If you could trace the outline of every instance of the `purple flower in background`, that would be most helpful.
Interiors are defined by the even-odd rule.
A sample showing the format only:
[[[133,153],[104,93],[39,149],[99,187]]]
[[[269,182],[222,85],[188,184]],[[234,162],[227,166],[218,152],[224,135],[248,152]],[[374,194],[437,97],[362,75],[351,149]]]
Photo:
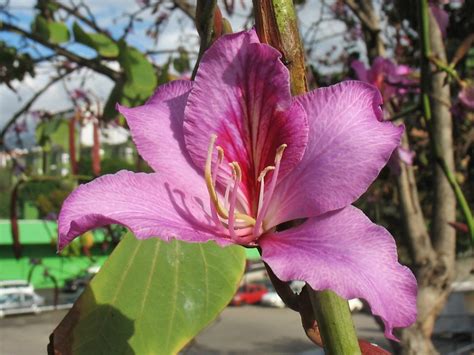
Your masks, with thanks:
[[[413,165],[414,160],[416,153],[409,149],[399,146],[393,153],[389,160],[387,164],[393,174],[399,175],[401,171],[401,163],[404,163],[408,165]]]
[[[351,81],[313,91],[295,98],[291,96],[288,71],[281,61],[278,50],[259,42],[254,30],[221,37],[203,56],[195,81],[174,81],[160,87],[145,105],[133,108],[119,107],[120,112],[125,116],[140,154],[156,172],[149,174],[124,171],[101,177],[76,189],[65,201],[59,217],[59,249],[63,248],[77,236],[90,229],[113,223],[125,225],[140,239],[158,237],[167,241],[173,238],[189,242],[214,241],[222,246],[233,244],[262,247],[263,258],[281,280],[303,280],[316,290],[331,289],[347,299],[361,297],[368,301],[374,314],[379,315],[385,323],[385,335],[393,340],[392,328],[410,326],[416,319],[416,281],[410,270],[398,263],[395,243],[388,231],[372,222],[359,210],[351,205],[372,183],[399,143],[403,128],[381,120],[381,96],[375,88],[364,83]],[[278,232],[275,227],[285,222],[303,218],[307,220],[298,227]]]
[[[472,83],[467,83],[462,89],[459,93],[458,96],[460,102],[466,109],[470,110],[474,110],[474,84]]]
[[[443,38],[446,38],[447,34],[447,28],[449,24],[449,14],[443,9],[443,5],[447,2],[441,1],[430,1],[429,7],[436,21],[441,32]]]
[[[357,78],[362,81],[373,85],[378,88],[381,92],[385,102],[389,102],[395,96],[401,99],[409,92],[409,89],[417,88],[417,81],[412,78],[413,71],[409,66],[403,65],[397,65],[389,59],[378,57],[374,60],[371,68],[367,69],[361,61],[355,60],[350,64],[355,73]],[[402,162],[409,165],[413,164],[415,153],[408,149],[399,146],[389,160],[388,165],[393,173],[398,175],[400,172],[400,165]]]
[[[381,57],[377,57],[370,68],[366,68],[363,62],[357,60],[351,61],[351,67],[354,71],[358,80],[371,84],[378,88],[381,92],[386,103],[395,96],[401,97],[405,95],[409,92],[409,89],[416,87],[418,83],[413,77],[414,71],[413,69],[406,65],[397,65],[389,59]]]

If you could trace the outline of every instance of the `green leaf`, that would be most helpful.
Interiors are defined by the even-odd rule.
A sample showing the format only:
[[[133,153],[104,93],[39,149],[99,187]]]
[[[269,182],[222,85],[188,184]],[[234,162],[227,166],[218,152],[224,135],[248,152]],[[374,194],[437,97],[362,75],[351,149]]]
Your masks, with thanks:
[[[173,66],[176,71],[181,74],[182,74],[191,70],[189,58],[187,51],[183,49],[179,49],[179,57],[174,59],[173,62]]]
[[[116,58],[119,54],[119,48],[116,42],[107,36],[101,33],[87,33],[75,22],[73,25],[73,31],[75,40],[78,42],[94,49],[103,57],[110,58]]]
[[[58,44],[63,43],[69,41],[70,37],[69,31],[65,23],[59,22],[50,22],[48,23],[49,35],[49,39],[51,43]]]
[[[157,77],[155,69],[145,55],[135,48],[129,46],[123,41],[119,42],[120,50],[119,61],[124,70],[126,80],[123,87],[123,95],[121,99],[122,104],[130,106],[135,106],[143,104],[154,91],[157,84]]]
[[[36,139],[39,145],[43,147],[50,144],[54,145],[58,145],[64,148],[64,149],[68,149],[68,142],[69,136],[68,123],[66,120],[58,118],[52,118],[52,119],[44,121],[37,125],[36,130]]]
[[[110,93],[105,105],[102,117],[103,120],[107,121],[115,119],[119,114],[117,110],[116,109],[116,104],[121,101],[123,90],[123,83],[119,82],[118,81]]]
[[[49,41],[54,44],[58,44],[63,43],[69,41],[70,37],[69,31],[65,23],[59,22],[49,21],[42,16],[38,14],[32,24],[32,31],[40,36],[45,40]]]
[[[37,34],[42,38],[45,40],[49,40],[49,31],[48,24],[47,20],[43,17],[39,15],[38,14],[33,22],[31,28],[32,28],[32,32]]]
[[[136,240],[131,234],[127,234],[112,254],[81,297],[52,334],[48,348],[50,353],[55,352],[66,354],[173,354],[178,352],[218,315],[229,302],[236,290],[244,270],[245,253],[242,247],[236,246],[222,248],[211,242],[202,244],[180,242],[175,240],[167,243],[155,238],[141,241]]]

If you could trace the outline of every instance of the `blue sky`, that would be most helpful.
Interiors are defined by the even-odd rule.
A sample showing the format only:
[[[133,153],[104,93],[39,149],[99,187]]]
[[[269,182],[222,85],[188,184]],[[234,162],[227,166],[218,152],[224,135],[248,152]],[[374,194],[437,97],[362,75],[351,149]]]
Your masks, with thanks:
[[[36,78],[27,77],[21,82],[14,82],[13,85],[17,92],[13,92],[4,85],[0,85],[0,128],[19,109],[23,106],[26,101],[38,90],[45,85],[50,77],[54,74],[49,63],[45,63],[38,66]],[[149,22],[137,25],[134,32],[129,36],[129,43],[140,49],[168,49],[175,48],[180,39],[182,33],[191,39],[189,46],[193,47],[193,43],[197,41],[197,35],[194,31],[191,21],[177,11],[175,11],[156,46],[149,38],[144,35],[143,29]],[[109,31],[116,39],[122,34],[124,26],[128,23],[126,18],[122,16],[125,12],[131,12],[138,9],[138,5],[132,0],[103,0],[99,1],[86,1],[96,17],[98,23]],[[105,100],[112,87],[113,83],[107,78],[84,69],[80,73],[71,75],[67,85],[70,90],[79,85],[80,81],[87,74],[86,87],[101,99]],[[46,109],[54,111],[60,110],[70,107],[70,102],[67,97],[63,84],[58,83],[54,86],[38,100],[32,109]],[[11,9],[16,18],[8,20],[25,29],[29,29],[34,15],[34,0],[14,0],[11,4]],[[87,47],[79,44],[67,44],[66,48],[85,57],[93,57],[96,53]],[[20,36],[6,32],[0,32],[0,39],[11,44],[19,44],[23,43]],[[168,56],[156,56],[152,58],[158,63],[166,62]],[[38,57],[38,51],[26,47],[25,51],[30,53],[34,57]],[[43,55],[51,52],[47,48],[37,47]],[[185,27],[183,33],[178,23]],[[1,20],[7,20],[5,16],[0,16]]]
[[[136,26],[135,30],[129,37],[129,43],[140,49],[153,49],[157,50],[170,49],[176,49],[179,44],[192,51],[197,51],[198,37],[193,23],[177,9],[172,14],[156,45],[144,33],[143,29],[155,18],[151,15],[144,16],[144,22]],[[65,83],[59,83],[50,88],[35,104],[31,109],[44,109],[52,111],[58,111],[71,107],[64,85],[71,89],[78,86],[83,79],[86,83],[85,88],[90,91],[101,100],[105,101],[113,85],[110,79],[88,70],[82,70],[81,72],[71,75],[69,80]],[[15,82],[14,86],[17,92],[13,92],[4,86],[0,84],[0,128],[4,125],[7,120],[37,91],[47,83],[49,78],[54,74],[49,63],[45,63],[38,66],[36,78],[28,77],[21,82]],[[100,25],[108,29],[115,38],[120,36],[127,21],[123,14],[138,9],[137,3],[132,0],[102,0],[98,1],[86,0]],[[18,26],[28,29],[33,19],[35,0],[12,0],[11,5],[12,11],[16,17],[13,22]],[[300,12],[301,27],[303,33],[310,23],[316,19],[319,11],[317,0],[310,0]],[[246,19],[246,15],[251,8],[251,0],[243,0],[247,9],[237,8],[236,15],[231,18],[232,26],[235,31],[241,29]],[[67,48],[86,57],[91,57],[95,55],[94,51],[82,45],[68,44]],[[328,26],[324,26],[319,34],[322,38],[330,33],[345,29],[338,23],[328,23]],[[16,35],[0,32],[0,39],[12,43],[20,43],[21,39]],[[154,56],[153,60],[158,64],[168,61],[168,54]],[[333,43],[321,45],[320,51],[327,49]],[[42,48],[43,53],[47,53],[49,50]],[[32,54],[37,55],[35,51],[28,49]],[[4,16],[0,19],[5,20]]]

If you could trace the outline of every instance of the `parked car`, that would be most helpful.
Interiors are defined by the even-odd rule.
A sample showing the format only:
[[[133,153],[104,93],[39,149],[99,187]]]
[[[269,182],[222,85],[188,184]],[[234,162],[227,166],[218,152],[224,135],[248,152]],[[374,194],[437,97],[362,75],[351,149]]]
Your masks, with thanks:
[[[88,267],[86,271],[83,271],[82,275],[78,276],[74,278],[66,279],[65,284],[63,288],[63,292],[68,293],[75,293],[84,289],[85,289],[93,277],[99,272],[101,267],[98,265],[94,265],[89,267]],[[74,299],[78,298],[76,296]]]
[[[34,292],[34,288],[33,288],[32,284],[31,284],[25,280],[0,280],[0,295],[10,293],[13,291],[19,291],[30,292],[30,293]]]
[[[0,318],[4,317],[4,316],[9,314],[26,313],[39,313],[40,309],[39,306],[44,305],[45,299],[40,296],[33,291],[25,290],[17,290],[11,289],[10,292],[3,292],[0,296]]]
[[[265,306],[279,308],[284,308],[287,306],[276,292],[269,292],[264,295],[263,296],[261,300],[261,304]]]
[[[268,291],[267,287],[262,284],[246,284],[241,286],[231,301],[231,305],[236,306],[247,304],[254,304],[259,303],[262,299],[263,295],[265,295]]]
[[[261,304],[265,306],[279,308],[283,308],[287,306],[276,292],[272,290],[264,295],[261,300]],[[353,312],[362,310],[363,304],[361,300],[357,298],[348,300],[350,310]],[[297,283],[293,282],[290,286],[294,292],[299,294],[302,290],[302,286],[299,282]],[[304,282],[303,285],[304,287]]]
[[[69,279],[65,280],[65,283],[63,288],[63,292],[68,293],[75,293],[79,291],[81,291],[87,286],[94,275],[94,274],[87,273],[83,275],[72,279]]]

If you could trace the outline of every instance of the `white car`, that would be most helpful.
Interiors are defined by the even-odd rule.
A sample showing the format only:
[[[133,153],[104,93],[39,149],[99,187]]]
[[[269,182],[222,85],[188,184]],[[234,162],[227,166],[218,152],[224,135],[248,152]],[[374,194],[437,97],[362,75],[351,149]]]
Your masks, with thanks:
[[[0,280],[0,295],[7,294],[18,291],[19,292],[30,292],[30,293],[34,292],[34,289],[32,285],[25,280]]]
[[[261,304],[266,306],[278,308],[283,308],[287,306],[280,297],[275,291],[271,291],[266,294],[262,297]],[[351,312],[359,311],[363,309],[363,304],[361,300],[357,298],[355,298],[348,301]],[[295,293],[299,294],[306,283],[302,281],[292,281],[290,285],[291,288]]]
[[[40,306],[44,305],[45,301],[43,297],[40,296],[31,289],[26,287],[18,289],[15,288],[11,288],[7,290],[3,290],[0,294],[0,318],[1,318],[7,315],[15,314],[30,313],[34,313],[36,314],[41,312]]]
[[[271,307],[280,308],[284,308],[287,306],[276,292],[269,292],[262,296],[261,303],[262,305]]]

